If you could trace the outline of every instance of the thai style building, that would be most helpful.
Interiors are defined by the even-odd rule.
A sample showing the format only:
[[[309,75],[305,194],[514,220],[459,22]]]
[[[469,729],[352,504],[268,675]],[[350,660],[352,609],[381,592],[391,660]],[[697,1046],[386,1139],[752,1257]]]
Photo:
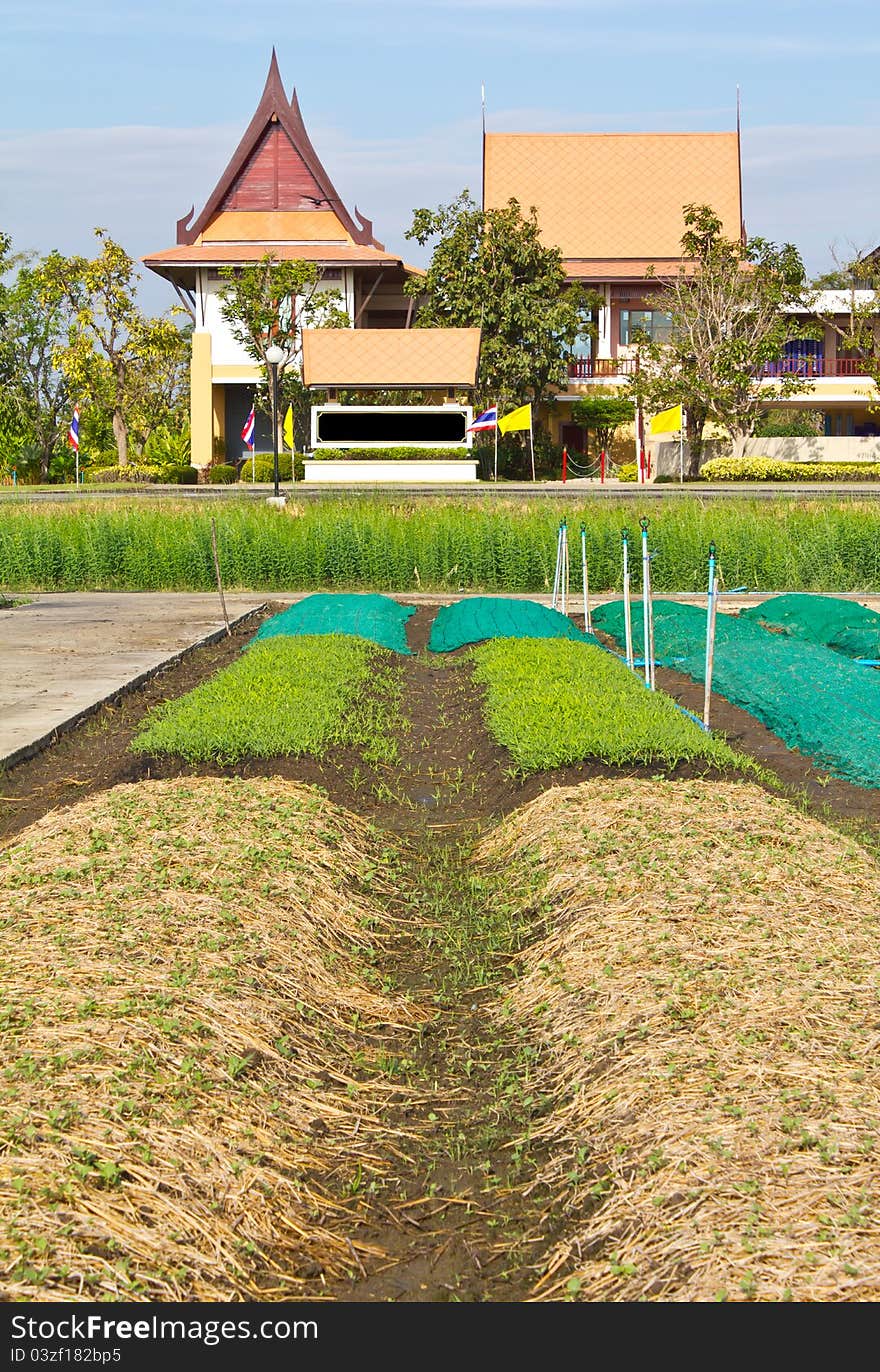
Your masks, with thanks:
[[[216,457],[233,462],[247,452],[240,435],[263,372],[222,319],[219,298],[224,285],[219,268],[260,261],[268,251],[280,260],[302,259],[319,265],[321,287],[339,292],[354,329],[402,329],[411,323],[413,302],[401,289],[413,270],[375,238],[372,225],[356,208],[351,213],[338,194],[307,134],[295,90],[287,99],[274,50],[259,105],[234,154],[201,212],[194,217],[194,208],[177,223],[177,245],[144,257],[145,265],[171,282],[193,319],[191,378],[192,461],[202,467]],[[269,423],[258,415],[255,450],[266,453],[272,449]]]
[[[559,248],[568,280],[593,288],[605,301],[598,313],[596,342],[587,337],[569,365],[569,386],[559,396],[549,419],[556,439],[572,452],[583,452],[586,434],[570,421],[569,404],[592,386],[619,386],[637,366],[630,337],[635,329],[662,340],[670,319],[650,303],[661,291],[663,281],[680,271],[684,205],[705,203],[715,209],[727,238],[744,238],[740,137],[738,130],[720,133],[628,134],[485,134],[483,198],[487,208],[504,206],[512,196],[525,208],[535,207],[543,239]],[[766,365],[762,386],[769,409],[818,411],[817,435],[809,439],[755,439],[748,450],[788,457],[880,458],[878,396],[860,356],[845,353],[838,342],[850,303],[850,291],[825,292],[793,312],[803,319],[804,337],[789,344],[779,362]],[[779,397],[779,377],[786,373],[802,375],[810,389],[786,398]],[[827,323],[815,339],[817,313],[840,327]],[[855,292],[860,304],[872,293]]]
[[[716,133],[485,134],[483,196],[486,208],[498,208],[514,198],[527,210],[534,206],[543,240],[560,248],[567,279],[596,291],[604,300],[596,320],[597,339],[585,338],[569,366],[569,386],[559,397],[550,421],[556,438],[573,452],[583,452],[586,434],[570,421],[568,405],[594,385],[617,386],[632,372],[636,364],[631,338],[635,329],[661,340],[669,317],[650,306],[650,299],[659,293],[663,277],[675,275],[680,267],[685,204],[708,204],[717,212],[728,238],[744,237],[739,132]]]

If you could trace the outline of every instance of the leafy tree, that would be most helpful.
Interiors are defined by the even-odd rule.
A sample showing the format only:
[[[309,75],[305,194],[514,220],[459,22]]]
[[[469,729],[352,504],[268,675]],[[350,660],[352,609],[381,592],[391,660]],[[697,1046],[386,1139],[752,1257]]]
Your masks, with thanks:
[[[55,295],[67,302],[73,314],[67,340],[55,351],[55,361],[66,378],[72,396],[110,407],[119,466],[128,465],[129,431],[151,408],[157,370],[173,358],[182,359],[188,347],[172,316],[179,310],[158,319],[143,316],[134,297],[139,276],[129,255],[100,227],[94,230],[102,251],[93,259],[77,256],[66,258],[54,251],[44,262],[42,270],[47,301]]]
[[[641,364],[631,390],[644,406],[657,410],[681,402],[686,410],[691,452],[690,477],[698,473],[704,424],[709,418],[725,428],[733,441],[734,456],[742,455],[747,438],[752,435],[765,404],[760,384],[766,364],[779,360],[787,343],[804,336],[804,326],[785,308],[802,302],[806,286],[804,267],[797,249],[790,242],[780,246],[758,237],[743,243],[723,237],[721,221],[709,205],[684,206],[685,233],[682,238],[682,260],[678,273],[649,304],[672,315],[669,335],[662,341],[641,338],[638,343]],[[778,379],[776,395],[784,397],[811,391],[810,382],[792,374]]]
[[[66,379],[55,363],[55,354],[65,341],[70,322],[70,312],[61,294],[45,280],[42,266],[20,267],[13,282],[3,290],[3,302],[0,311],[0,353],[3,357],[4,403],[10,419],[14,416],[23,439],[22,449],[31,448],[39,465],[39,480],[48,481],[51,461],[61,445],[69,422],[70,402]]]
[[[267,349],[274,343],[284,349],[289,359],[279,374],[279,409],[282,414],[289,403],[292,407],[297,448],[305,445],[311,397],[302,384],[301,361],[302,331],[304,327],[348,327],[350,322],[340,291],[323,287],[321,267],[314,263],[300,260],[280,261],[268,251],[259,262],[242,267],[226,266],[220,268],[220,275],[227,283],[221,298],[221,314],[233,335],[264,370],[265,391],[257,396],[257,407],[271,417],[271,398],[268,388]]]
[[[571,407],[572,421],[585,429],[587,433],[595,435],[597,449],[609,454],[617,429],[625,424],[632,423],[634,419],[634,406],[632,398],[626,395],[595,393],[576,400]]]
[[[578,337],[595,333],[591,312],[599,305],[595,294],[567,284],[559,250],[542,244],[534,208],[526,216],[514,198],[504,208],[481,210],[465,190],[454,202],[436,209],[418,208],[406,236],[423,246],[435,241],[431,263],[425,277],[411,277],[403,290],[421,299],[416,327],[482,327],[478,403],[513,405],[547,398],[550,391],[567,386],[567,363]]]

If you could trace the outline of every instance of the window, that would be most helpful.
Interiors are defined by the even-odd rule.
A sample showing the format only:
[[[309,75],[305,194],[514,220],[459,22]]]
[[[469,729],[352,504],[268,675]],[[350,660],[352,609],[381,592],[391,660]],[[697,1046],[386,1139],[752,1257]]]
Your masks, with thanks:
[[[665,341],[670,336],[672,319],[671,314],[654,310],[627,310],[620,310],[620,323],[619,340],[621,345],[628,345],[637,330],[652,340]]]

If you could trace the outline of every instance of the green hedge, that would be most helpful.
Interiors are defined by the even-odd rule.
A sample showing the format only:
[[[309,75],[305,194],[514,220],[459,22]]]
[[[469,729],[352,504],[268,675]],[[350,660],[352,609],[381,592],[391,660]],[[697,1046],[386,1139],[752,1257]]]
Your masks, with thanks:
[[[114,465],[110,466],[85,468],[82,474],[84,483],[117,483],[124,482],[130,484],[155,484],[160,480],[157,470],[130,464],[125,466]]]
[[[709,460],[700,468],[700,479],[716,482],[731,481],[813,481],[818,482],[864,480],[875,481],[880,480],[880,462],[833,463],[811,462],[801,463],[769,458],[757,455],[741,458],[722,458]]]
[[[474,454],[469,450],[461,448],[429,448],[396,446],[387,448],[355,449],[319,449],[309,455],[310,460],[323,461],[444,461],[474,458]]]
[[[207,473],[207,480],[209,484],[230,484],[236,482],[238,474],[235,464],[216,464],[208,468]]]
[[[247,483],[272,483],[274,479],[274,469],[273,458],[262,455],[253,459],[249,458],[245,459],[240,466],[238,476],[239,481]],[[279,481],[290,482],[292,478],[292,467],[290,453],[279,454]],[[297,453],[297,479],[302,479],[301,456]]]

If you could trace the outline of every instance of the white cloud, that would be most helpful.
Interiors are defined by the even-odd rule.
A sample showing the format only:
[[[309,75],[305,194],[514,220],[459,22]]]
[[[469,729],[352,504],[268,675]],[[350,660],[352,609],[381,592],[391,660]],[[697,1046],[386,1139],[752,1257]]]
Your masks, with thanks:
[[[21,249],[92,252],[94,225],[106,227],[134,257],[173,244],[176,220],[194,204],[198,213],[241,137],[241,127],[215,125],[198,128],[123,127],[0,134],[0,225]],[[880,210],[874,177],[868,173],[880,160],[880,129],[855,126],[780,125],[744,131],[744,200],[749,232],[798,243],[812,271],[830,264],[829,244],[880,244]],[[390,139],[354,139],[338,126],[314,124],[311,135],[344,202],[372,219],[377,237],[416,264],[424,264],[426,254],[403,237],[415,206],[444,204],[466,186],[478,197],[481,177],[478,111],[472,119]],[[565,128],[562,117],[533,108],[495,113],[489,126],[516,128]],[[145,273],[144,306],[157,311],[172,302],[170,287]],[[688,123],[669,111],[651,116],[652,126]],[[707,111],[694,111],[691,125],[714,122]],[[616,116],[600,125],[620,127],[624,121]],[[579,120],[573,127],[593,127],[594,120]]]

